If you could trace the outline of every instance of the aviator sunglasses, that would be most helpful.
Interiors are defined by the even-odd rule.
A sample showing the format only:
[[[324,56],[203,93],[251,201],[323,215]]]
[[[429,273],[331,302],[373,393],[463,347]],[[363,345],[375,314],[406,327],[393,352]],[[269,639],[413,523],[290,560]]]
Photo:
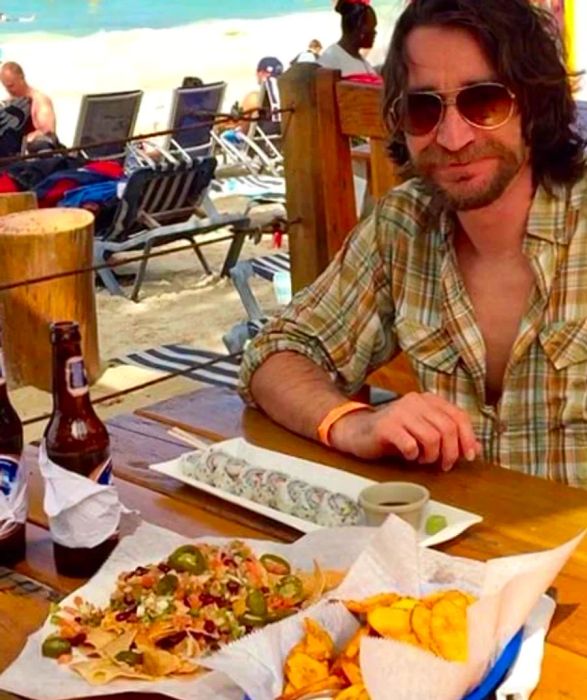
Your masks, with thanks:
[[[462,118],[470,125],[477,128],[488,130],[496,129],[505,124],[513,116],[516,96],[505,85],[495,82],[482,82],[441,93],[432,91],[409,92],[396,98],[391,109],[395,121],[405,132],[413,136],[423,136],[428,134],[438,126],[444,117],[447,106],[455,105]]]

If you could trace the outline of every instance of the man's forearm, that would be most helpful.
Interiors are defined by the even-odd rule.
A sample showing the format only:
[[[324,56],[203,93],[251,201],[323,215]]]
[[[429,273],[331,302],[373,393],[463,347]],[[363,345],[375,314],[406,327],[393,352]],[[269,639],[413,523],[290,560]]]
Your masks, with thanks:
[[[295,352],[279,352],[269,357],[255,372],[252,378],[250,387],[254,400],[272,419],[291,430],[310,438],[316,438],[318,425],[330,410],[347,400],[346,396],[337,389],[326,372],[309,359]]]

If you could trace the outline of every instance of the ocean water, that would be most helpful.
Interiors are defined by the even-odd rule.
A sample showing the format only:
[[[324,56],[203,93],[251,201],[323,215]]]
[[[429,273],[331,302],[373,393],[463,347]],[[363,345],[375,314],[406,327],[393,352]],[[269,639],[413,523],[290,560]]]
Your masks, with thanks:
[[[78,36],[93,34],[100,31],[126,30],[140,28],[169,28],[202,20],[235,18],[239,17],[253,19],[314,10],[326,10],[332,7],[332,0],[216,0],[114,0],[0,0],[0,10],[12,20],[0,23],[0,44],[3,37],[33,32]]]

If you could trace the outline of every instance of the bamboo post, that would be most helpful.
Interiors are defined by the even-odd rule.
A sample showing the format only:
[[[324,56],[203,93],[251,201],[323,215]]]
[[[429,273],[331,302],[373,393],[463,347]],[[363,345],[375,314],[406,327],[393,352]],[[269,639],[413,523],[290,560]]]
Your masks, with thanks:
[[[0,216],[2,216],[13,213],[37,208],[37,199],[35,193],[28,191],[24,192],[4,193],[0,194]]]
[[[3,331],[3,346],[7,375],[11,386],[32,385],[44,390],[51,390],[51,350],[48,323],[60,320],[73,320],[79,323],[82,336],[82,349],[90,383],[96,380],[100,373],[94,281],[94,272],[86,272],[1,291],[1,287],[21,281],[91,266],[93,257],[93,215],[85,210],[56,208],[15,213],[0,218],[0,317]]]

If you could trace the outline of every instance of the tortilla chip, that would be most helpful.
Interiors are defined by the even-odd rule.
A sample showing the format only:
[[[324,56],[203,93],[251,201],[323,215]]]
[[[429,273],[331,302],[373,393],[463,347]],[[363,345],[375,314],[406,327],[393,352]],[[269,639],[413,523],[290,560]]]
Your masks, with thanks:
[[[390,606],[400,599],[399,595],[395,593],[385,593],[371,596],[361,601],[353,601],[355,600],[344,601],[344,604],[350,612],[357,614],[364,614],[378,607]]]
[[[343,687],[343,683],[341,679],[333,676],[328,677],[305,686],[292,692],[293,686],[290,684],[286,685],[286,691],[276,699],[278,700],[299,700],[304,697],[330,690],[338,690]]]
[[[101,655],[114,660],[117,654],[121,652],[130,650],[132,644],[137,633],[137,629],[128,629],[113,640],[104,645],[99,651]]]
[[[143,667],[146,672],[156,677],[166,676],[177,672],[182,664],[180,659],[175,655],[164,650],[152,648],[143,650]]]
[[[324,574],[317,561],[314,559],[314,568],[312,573],[302,572],[298,572],[296,574],[301,581],[303,586],[304,596],[304,607],[311,605],[319,601],[325,589],[326,579]]]
[[[365,687],[362,683],[357,683],[359,684],[354,684],[343,690],[335,696],[334,700],[369,700],[369,696]]]
[[[152,676],[133,670],[131,667],[118,665],[108,659],[100,658],[71,664],[70,668],[77,672],[85,680],[92,685],[102,685],[108,683],[117,678],[126,678],[146,680],[153,680]]]
[[[351,685],[362,684],[363,681],[358,659],[350,659],[342,656],[340,660],[340,665],[344,674]]]
[[[289,654],[285,664],[285,674],[289,682],[298,690],[328,677],[329,673],[328,661],[320,661],[313,658],[307,654],[299,651]]]
[[[86,634],[85,644],[93,647],[97,650],[100,650],[107,645],[116,639],[118,635],[114,632],[110,630],[105,630],[99,627],[95,628],[90,628]]]

